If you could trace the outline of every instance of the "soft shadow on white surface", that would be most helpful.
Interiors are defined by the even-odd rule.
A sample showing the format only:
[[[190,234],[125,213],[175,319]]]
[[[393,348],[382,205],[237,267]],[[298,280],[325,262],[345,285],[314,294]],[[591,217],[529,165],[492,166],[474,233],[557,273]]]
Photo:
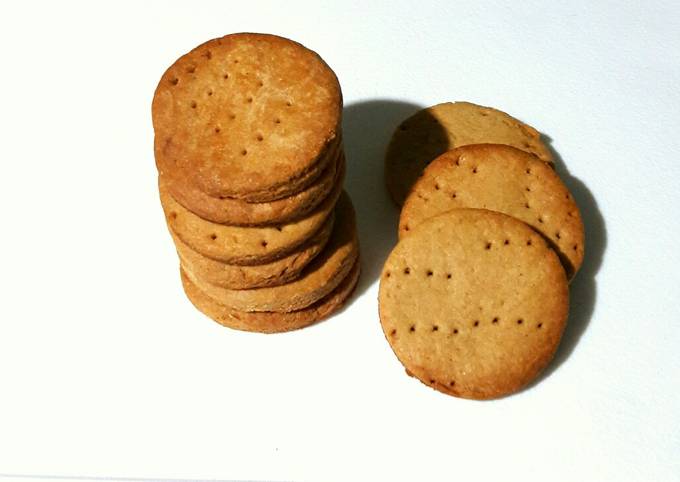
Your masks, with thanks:
[[[384,174],[384,158],[386,149],[393,132],[399,123],[423,107],[412,103],[386,99],[377,99],[352,103],[344,107],[343,118],[343,133],[347,162],[347,172],[345,188],[350,194],[356,210],[359,233],[362,262],[362,274],[355,294],[360,295],[368,289],[380,275],[385,259],[396,243],[399,211],[390,198],[385,187]]]
[[[530,387],[551,375],[563,363],[569,358],[590,323],[594,310],[597,297],[596,275],[601,267],[607,243],[607,232],[605,222],[596,199],[584,182],[569,174],[568,165],[552,145],[552,138],[542,133],[542,139],[553,155],[556,170],[576,201],[582,216],[585,232],[585,254],[582,266],[570,285],[570,308],[568,321],[559,347],[552,362]]]
[[[5,474],[0,473],[0,479],[28,481],[37,481],[82,482],[100,482],[104,481],[109,482],[277,482],[272,480],[262,480],[224,479],[187,479],[175,478],[169,479],[122,477],[100,477],[78,476],[47,475]]]

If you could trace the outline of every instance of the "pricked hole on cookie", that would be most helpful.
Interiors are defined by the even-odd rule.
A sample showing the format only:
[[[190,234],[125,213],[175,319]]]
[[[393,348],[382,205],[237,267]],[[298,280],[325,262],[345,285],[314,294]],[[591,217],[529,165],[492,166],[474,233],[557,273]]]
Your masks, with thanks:
[[[236,115],[232,113],[232,114],[229,115],[229,119],[231,120],[235,120],[236,119]]]
[[[193,109],[194,109],[198,106],[197,105],[196,101],[191,101],[190,107]]]
[[[266,248],[268,246],[268,242],[264,240],[262,241],[260,242],[262,243],[260,243],[262,247]]]
[[[440,187],[438,183],[434,183],[436,184],[434,186],[435,190],[440,190]]]
[[[539,217],[538,220],[539,223],[543,224],[544,222],[544,221],[542,217]]]
[[[555,236],[557,239],[561,239],[561,235],[560,232],[556,232],[555,235]]]
[[[517,321],[518,326],[519,325],[523,324],[523,321],[525,321],[521,318],[520,317]]]
[[[256,138],[259,142],[263,141],[264,138],[262,134],[257,134]]]
[[[411,333],[415,332],[416,328],[415,325],[411,325],[409,329],[409,330]]]
[[[429,380],[430,384],[435,384],[436,382],[436,380],[435,379],[431,379]]]
[[[409,231],[410,229],[408,225],[404,225],[403,229],[406,231]]]
[[[574,244],[576,245],[573,245],[573,250],[576,251],[578,250],[578,245]]]
[[[453,329],[453,334],[456,335],[459,333],[459,330],[456,328]]]
[[[408,267],[407,266],[404,270],[404,274],[409,275],[410,273],[410,268]]]
[[[392,329],[390,333],[391,336],[395,336],[397,332],[397,330],[396,329]]]
[[[452,278],[452,274],[451,273],[447,273],[446,276],[447,279],[451,279]]]
[[[494,317],[492,320],[492,324],[498,324],[499,320],[499,318],[498,317]]]
[[[527,186],[525,189],[527,192],[531,192],[531,188]]]
[[[212,54],[211,51],[206,51],[203,55],[205,56],[207,60],[210,60],[212,58]]]
[[[175,219],[177,218],[177,213],[175,212],[170,212],[169,217],[174,220]]]
[[[234,64],[238,64],[239,62],[238,58],[237,60],[236,58],[233,62]]]
[[[246,149],[244,149],[241,151],[241,155],[243,156],[246,156],[248,152]]]
[[[507,246],[508,245],[510,244],[510,240],[509,239],[505,239],[503,244]]]
[[[212,240],[216,240],[217,239],[217,235],[214,233],[210,235],[210,237]]]
[[[196,67],[194,66],[189,66],[186,71],[186,72],[191,74],[195,73]]]
[[[543,325],[542,323],[538,323],[537,325],[537,329],[541,329]]]
[[[573,212],[569,211],[567,214],[569,217],[573,217]]]
[[[490,250],[492,246],[492,243],[491,242],[487,242],[485,246],[485,250]]]
[[[432,270],[428,270],[426,273],[427,277],[431,277],[433,276],[433,272]]]
[[[170,82],[173,86],[177,85],[179,81],[179,79],[175,77],[176,78],[171,79]]]
[[[455,161],[455,165],[458,166],[460,166],[461,157],[458,157]]]
[[[280,124],[281,122],[280,118],[275,118],[274,121],[275,124]]]
[[[214,92],[212,91],[214,90],[210,89],[207,91],[207,95],[210,96],[212,96]]]
[[[475,174],[477,173],[477,167],[475,167],[472,169],[472,173]]]
[[[437,325],[433,325],[432,327],[432,331],[435,332],[439,330],[439,326]]]
[[[291,107],[292,106],[292,102],[291,101],[287,101],[286,104],[287,107]]]
[[[452,381],[451,380],[449,384],[451,387],[455,386],[455,381],[453,380]]]
[[[531,240],[527,240],[526,244],[527,246],[531,246],[532,245],[532,241]]]
[[[264,86],[264,84],[262,80],[259,80],[258,83],[258,87],[260,88]]]
[[[531,169],[529,168],[527,168],[525,172],[528,174],[531,174]]]
[[[532,147],[531,146],[531,144],[529,142],[525,141],[523,143],[523,147],[526,148]]]
[[[473,327],[478,327],[480,322],[478,321],[480,320],[475,320],[473,324]]]
[[[387,271],[385,275],[386,278],[390,278],[391,274],[391,272]]]
[[[248,102],[246,103],[252,103],[253,101],[253,97],[249,96],[251,97],[247,97],[246,101]]]
[[[221,128],[218,126],[214,128],[214,132],[216,133],[220,133],[221,132]]]
[[[526,203],[525,204],[525,208],[530,209],[530,206],[528,202]]]
[[[227,80],[228,78],[229,80],[229,73],[225,73],[223,76],[223,79]]]

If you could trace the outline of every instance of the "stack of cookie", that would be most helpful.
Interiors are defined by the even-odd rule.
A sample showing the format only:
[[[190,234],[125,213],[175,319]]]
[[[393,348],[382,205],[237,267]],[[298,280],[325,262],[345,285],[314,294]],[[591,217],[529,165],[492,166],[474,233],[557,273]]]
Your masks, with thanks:
[[[359,275],[358,250],[354,212],[351,201],[342,188],[345,166],[341,135],[342,94],[335,74],[317,54],[288,39],[265,34],[235,34],[206,42],[177,60],[162,76],[153,99],[156,164],[158,168],[160,197],[167,223],[180,258],[182,282],[187,296],[198,309],[225,326],[249,331],[276,332],[300,328],[330,315],[342,305],[354,288]]]
[[[535,129],[500,111],[468,103],[446,103],[426,109],[406,120],[395,132],[386,159],[386,181],[394,200],[403,204],[399,224],[399,242],[384,265],[380,287],[380,317],[385,336],[408,372],[433,388],[449,394],[469,398],[494,398],[512,393],[531,382],[553,357],[566,323],[569,300],[568,284],[580,267],[584,257],[584,227],[574,199],[553,168],[550,153]]]

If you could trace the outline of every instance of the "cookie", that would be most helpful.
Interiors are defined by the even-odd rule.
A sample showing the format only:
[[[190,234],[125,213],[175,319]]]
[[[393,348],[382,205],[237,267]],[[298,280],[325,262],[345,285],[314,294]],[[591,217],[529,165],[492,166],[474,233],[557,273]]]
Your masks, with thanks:
[[[336,184],[342,183],[345,171],[345,158],[340,148],[336,147],[333,155],[337,156],[327,166],[322,174],[313,184],[296,194],[270,202],[260,203],[254,203],[232,198],[217,198],[210,196],[195,188],[187,188],[184,183],[175,183],[173,179],[162,174],[165,180],[168,191],[172,197],[186,208],[204,219],[217,223],[241,226],[250,226],[280,224],[302,217],[314,209],[328,194]]]
[[[569,191],[553,169],[533,155],[510,146],[497,144],[481,144],[461,147],[447,152],[432,161],[415,184],[405,202],[401,212],[399,227],[400,238],[406,235],[426,219],[455,208],[482,208],[500,212],[524,221],[550,241],[563,263],[569,278],[573,277],[582,264],[584,253],[584,228],[579,209]]]
[[[338,202],[335,212],[335,221],[332,234],[323,251],[303,269],[298,278],[286,284],[276,286],[242,290],[230,290],[212,285],[201,279],[184,266],[184,271],[191,281],[202,291],[217,302],[239,311],[263,311],[286,312],[300,310],[314,303],[332,291],[348,273],[358,256],[358,245],[354,209],[347,194],[343,193]]]
[[[558,257],[542,237],[526,224],[510,216],[486,210],[472,209],[457,209],[425,221],[398,242],[386,261],[381,275],[379,291],[379,314],[384,334],[397,357],[411,375],[439,391],[459,397],[481,399],[500,397],[517,391],[532,381],[553,357],[563,332],[568,314],[568,282]]]
[[[429,162],[446,151],[463,145],[485,143],[507,144],[532,153],[544,161],[552,162],[551,151],[540,141],[540,132],[505,113],[495,109],[466,102],[440,104],[421,110],[400,124],[393,135],[386,154],[385,165],[385,178],[388,189],[393,199],[398,205],[402,205],[410,189]]]
[[[163,75],[156,89],[152,106],[156,161],[160,171],[178,182],[185,182],[214,197],[230,197],[255,202],[265,202],[295,194],[314,181],[324,169],[325,151],[337,139],[340,129],[342,97],[338,80],[334,73],[316,53],[293,41],[272,35],[251,33],[239,33],[208,41],[179,58]]]
[[[171,232],[181,263],[198,277],[208,283],[225,288],[234,289],[244,289],[280,285],[291,281],[299,276],[301,270],[321,251],[328,241],[333,227],[334,216],[332,212],[328,219],[319,231],[312,238],[297,249],[279,259],[264,264],[247,266],[227,264],[204,256],[192,249]]]
[[[357,283],[360,272],[360,265],[358,259],[348,274],[333,291],[321,299],[309,306],[300,310],[282,313],[274,312],[240,312],[218,303],[204,293],[194,285],[184,272],[180,273],[184,290],[191,303],[200,311],[210,318],[224,326],[239,330],[266,333],[276,333],[289,331],[302,328],[327,318],[339,310],[351,295]]]
[[[247,265],[267,263],[283,256],[301,245],[322,227],[331,212],[342,189],[341,185],[337,184],[327,198],[313,211],[301,219],[283,225],[260,227],[246,227],[223,225],[204,220],[183,207],[168,194],[163,178],[159,178],[160,197],[169,229],[187,245],[204,256],[227,263]]]

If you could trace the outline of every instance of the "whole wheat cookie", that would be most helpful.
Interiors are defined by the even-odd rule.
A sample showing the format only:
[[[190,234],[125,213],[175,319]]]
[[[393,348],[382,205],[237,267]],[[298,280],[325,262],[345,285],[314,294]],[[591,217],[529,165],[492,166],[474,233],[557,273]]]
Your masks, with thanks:
[[[398,205],[402,205],[410,189],[425,168],[432,160],[446,151],[463,145],[485,143],[507,144],[532,153],[544,161],[553,162],[549,149],[540,141],[540,133],[532,127],[499,110],[466,102],[449,103],[440,104],[421,110],[401,123],[393,135],[387,150],[385,161],[385,178],[388,189],[393,199]]]
[[[348,274],[332,292],[311,305],[300,310],[282,313],[274,312],[241,312],[218,303],[204,293],[194,285],[184,272],[180,273],[184,290],[191,303],[201,312],[221,325],[238,330],[266,333],[277,333],[289,331],[305,327],[329,317],[340,309],[351,295],[357,283],[360,273],[360,264],[358,259]]]
[[[335,220],[332,234],[324,249],[302,271],[299,277],[286,284],[276,286],[242,290],[231,290],[211,285],[198,277],[183,265],[184,271],[190,280],[202,291],[217,302],[239,311],[261,311],[286,312],[300,310],[314,303],[332,291],[350,271],[359,253],[354,210],[348,195],[344,192],[338,201],[335,213]]]
[[[264,264],[247,266],[241,265],[232,265],[206,257],[195,251],[170,231],[182,264],[199,278],[210,284],[230,289],[246,289],[279,285],[289,282],[298,277],[302,269],[321,251],[328,241],[333,227],[334,216],[332,212],[328,219],[319,231],[310,239],[297,249],[279,259]]]
[[[553,357],[564,329],[568,312],[568,282],[558,257],[541,236],[523,222],[504,214],[478,209],[457,209],[427,220],[398,242],[386,261],[381,275],[379,293],[379,314],[384,333],[395,354],[409,373],[435,389],[454,396],[478,399],[495,398],[513,393],[532,381]]]
[[[159,176],[159,189],[161,202],[169,229],[180,239],[191,248],[209,258],[231,264],[249,265],[266,263],[279,258],[292,251],[314,235],[323,225],[332,211],[342,190],[342,184],[337,184],[323,202],[303,218],[284,224],[274,226],[254,227],[232,226],[214,223],[201,218],[185,208],[172,198],[168,192],[163,178]]]
[[[179,58],[163,75],[156,89],[152,106],[156,161],[160,171],[178,182],[185,182],[214,197],[231,197],[256,202],[271,201],[298,192],[311,183],[325,169],[326,149],[338,138],[342,107],[341,89],[334,73],[316,53],[293,41],[272,35],[251,33],[239,33],[208,41]]]
[[[161,175],[165,179],[168,191],[172,197],[190,211],[207,220],[220,224],[227,224],[237,226],[259,226],[285,223],[305,215],[311,211],[325,199],[334,186],[343,182],[345,171],[345,157],[341,149],[336,149],[334,159],[326,167],[320,177],[304,189],[296,194],[273,201],[261,203],[253,203],[242,200],[230,198],[218,198],[210,196],[195,188],[187,188],[183,183],[179,183],[179,187],[172,178]]]
[[[553,169],[533,155],[513,147],[497,144],[480,144],[460,147],[447,152],[432,161],[413,187],[402,208],[399,226],[399,237],[403,237],[425,220],[429,218],[455,208],[482,208],[500,212],[524,221],[547,238],[560,257],[570,279],[576,273],[582,264],[584,253],[584,228],[579,209],[569,191]]]

